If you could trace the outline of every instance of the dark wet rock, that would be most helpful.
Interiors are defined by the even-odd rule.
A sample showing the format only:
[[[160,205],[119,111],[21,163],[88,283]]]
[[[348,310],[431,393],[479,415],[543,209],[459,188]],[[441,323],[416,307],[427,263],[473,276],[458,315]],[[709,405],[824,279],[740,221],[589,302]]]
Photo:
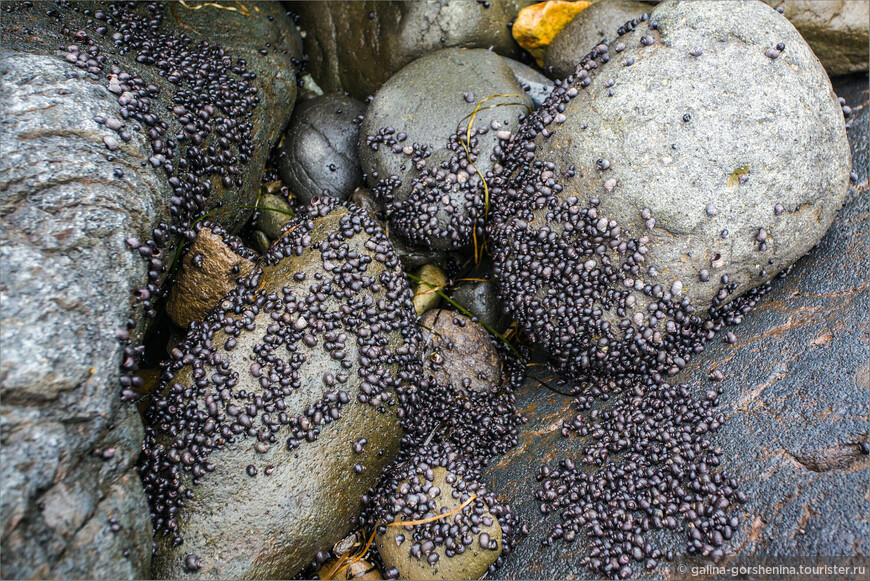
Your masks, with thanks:
[[[491,280],[458,281],[456,286],[450,293],[450,298],[468,311],[482,323],[498,333],[503,333],[510,324],[511,320],[504,310],[498,296],[497,284]],[[478,274],[473,272],[468,278],[478,278]]]
[[[357,117],[364,113],[366,107],[355,99],[339,94],[331,94],[312,98],[301,103],[296,107],[286,130],[277,161],[277,165],[282,178],[301,203],[306,204],[316,197],[327,195],[345,201],[362,182],[362,173],[358,153],[359,124]]]
[[[529,119],[511,144],[505,167],[510,180],[493,179],[491,185],[494,213],[489,225],[496,273],[506,308],[529,336],[549,353],[556,365],[578,376],[595,369],[608,374],[656,369],[675,374],[703,345],[708,309],[729,307],[734,299],[764,283],[800,257],[821,238],[844,199],[849,180],[850,158],[841,110],[823,68],[794,28],[780,15],[762,3],[668,2],[658,5],[648,19],[617,40],[627,48],[606,63],[598,56]],[[786,46],[776,60],[764,53],[777,49],[771,38]],[[528,164],[529,149],[533,144],[535,164]],[[743,74],[730,74],[738,66]]]
[[[868,71],[868,43],[870,43],[870,4],[862,0],[831,0],[823,2],[816,2],[809,0],[764,0],[774,8],[782,8],[784,16],[794,25],[813,50],[830,76]]]
[[[106,80],[114,61],[158,90],[150,97],[152,110],[167,123],[166,133],[172,137],[183,130],[173,115],[164,113],[177,88],[153,67],[136,62],[136,51],[119,54],[114,45],[112,25],[105,37],[96,30],[104,21],[87,26],[88,16],[53,2],[4,4],[0,30],[4,42],[0,53],[0,122],[3,128],[0,150],[0,267],[2,274],[2,413],[2,578],[148,578],[152,543],[145,498],[133,467],[143,433],[139,417],[120,402],[119,366],[134,353],[134,344],[117,340],[128,335],[128,321],[141,330],[142,309],[131,307],[132,292],[147,285],[149,265],[124,239],[148,240],[158,223],[170,220],[171,187],[164,169],[152,169],[153,146],[145,128],[122,116],[117,81]],[[289,114],[295,93],[295,76],[284,31],[291,27],[280,6],[260,4],[260,13],[248,15],[210,8],[192,11],[174,3],[165,9],[162,30],[175,35],[186,34],[195,46],[204,39],[223,45],[228,58],[247,60],[261,104],[251,110],[251,134],[259,145],[237,175],[244,186],[224,189],[220,178],[205,172],[213,187],[203,213],[224,204],[211,218],[238,228],[251,212],[239,206],[252,205],[267,152]],[[61,47],[99,47],[105,67],[99,75],[87,73],[88,59]],[[258,54],[266,41],[278,52]],[[81,29],[93,43],[75,38]]]
[[[519,116],[531,110],[532,101],[523,91],[510,67],[497,54],[484,50],[447,49],[420,58],[404,68],[383,85],[366,111],[360,134],[360,158],[373,192],[383,208],[392,229],[415,244],[441,250],[470,246],[487,210],[485,189],[481,177],[493,170],[495,163],[491,158],[499,143],[499,135],[515,130]],[[467,126],[476,109],[469,153],[463,147]]]
[[[868,168],[858,165],[859,179],[822,242],[797,263],[787,278],[773,280],[772,289],[734,331],[737,343],[713,342],[672,381],[686,383],[695,394],[721,388],[719,410],[728,419],[712,441],[723,449],[721,468],[736,478],[749,500],[736,511],[741,523],[727,549],[738,555],[867,555],[870,532],[865,508],[870,478],[870,465],[860,446],[870,438],[867,416],[870,351],[864,338],[870,330],[870,257],[866,250],[870,219]],[[539,366],[529,368],[531,377],[517,395],[517,406],[530,418],[516,448],[482,474],[532,529],[494,577],[508,579],[599,578],[577,563],[588,551],[582,534],[572,543],[556,542],[548,548],[540,544],[560,518],[555,514],[542,517],[532,483],[542,463],[554,466],[567,457],[576,461],[583,439],[561,437],[560,429],[578,414],[568,393],[573,386]],[[860,115],[850,136],[853,159],[866,159],[869,151],[866,76],[835,85],[839,94],[861,96],[848,102]],[[675,537],[656,539],[662,549],[672,548],[678,556],[685,553],[685,540]],[[596,400],[583,417],[609,405]],[[709,381],[716,369],[723,374],[720,382]],[[667,575],[666,564],[650,574]]]
[[[511,59],[505,57],[505,61],[514,73],[521,86],[531,99],[536,109],[540,106],[550,94],[554,87],[554,82],[533,68],[518,61]]]
[[[254,248],[257,252],[261,254],[265,254],[268,250],[271,244],[271,242],[268,237],[265,233],[259,230],[255,230],[252,235],[252,243]]]
[[[498,333],[503,333],[510,324],[510,318],[504,311],[498,298],[497,285],[492,281],[472,281],[463,283],[451,293],[450,298],[466,309],[480,321]]]
[[[166,305],[166,311],[174,323],[185,329],[191,322],[203,319],[237,284],[237,279],[249,275],[254,267],[249,250],[247,258],[239,255],[218,235],[209,228],[202,228],[190,248],[183,257]]]
[[[597,45],[604,40],[613,40],[616,36],[616,31],[628,21],[639,18],[642,14],[650,12],[653,7],[642,2],[629,0],[607,0],[596,2],[578,14],[553,40],[547,48],[544,63],[545,70],[550,71],[555,78],[564,78],[573,73],[580,60]],[[610,58],[617,58],[615,54]]]
[[[272,247],[261,263],[177,348],[148,411],[145,449],[141,471],[146,491],[150,496],[159,548],[150,574],[156,578],[176,578],[190,574],[189,556],[195,555],[198,578],[289,578],[311,561],[317,551],[327,549],[350,532],[364,492],[374,485],[385,466],[395,458],[402,435],[397,408],[411,387],[405,379],[419,363],[412,297],[399,262],[380,226],[357,210],[331,204],[324,197],[293,219],[295,238],[284,237]],[[175,491],[185,499],[175,515],[167,496]]]
[[[276,240],[281,237],[284,225],[292,219],[293,213],[291,207],[283,197],[273,194],[264,194],[261,198],[258,205],[260,214],[257,220],[257,227],[271,240]]]
[[[426,264],[416,271],[414,275],[412,287],[414,292],[414,301],[415,310],[418,316],[434,308],[440,303],[441,295],[439,294],[448,282],[445,274],[441,269],[434,265],[430,264]]]
[[[326,93],[346,91],[360,101],[374,94],[384,82],[403,67],[423,55],[445,48],[453,47],[493,49],[496,53],[518,59],[522,51],[514,41],[509,27],[522,7],[534,3],[526,0],[509,0],[487,3],[458,0],[438,0],[433,2],[368,1],[289,2],[290,9],[300,16],[299,25],[306,32],[305,53],[309,58],[309,69],[315,81]]]
[[[423,358],[425,370],[433,375],[440,385],[451,386],[459,393],[475,392],[480,393],[496,393],[503,383],[502,360],[489,334],[482,326],[460,313],[453,311],[438,309],[426,312],[420,320],[424,345]]]
[[[398,570],[398,579],[408,580],[423,579],[441,580],[480,579],[501,554],[502,540],[502,530],[496,517],[488,511],[485,503],[479,500],[482,510],[474,513],[478,518],[488,518],[489,525],[481,524],[479,534],[471,535],[471,543],[465,547],[462,554],[446,556],[446,547],[442,545],[432,550],[428,555],[421,552],[419,557],[412,554],[414,543],[423,544],[413,538],[415,527],[388,526],[384,534],[376,536],[375,545],[384,563],[385,569],[394,568]],[[400,483],[396,490],[397,495],[404,485],[409,488],[409,494],[423,494],[426,502],[431,499],[431,506],[422,514],[422,518],[429,518],[458,509],[471,496],[467,492],[463,495],[456,486],[457,482],[464,484],[462,477],[441,466],[430,468],[432,480],[426,479],[426,470],[421,470]],[[442,522],[434,521],[434,525],[445,523],[451,525],[459,524],[453,519],[447,516]],[[420,490],[413,490],[413,484],[420,485]],[[485,548],[481,544],[481,538],[488,544]],[[430,565],[429,558],[436,562]],[[438,556],[437,561],[433,558],[433,554]],[[466,512],[473,513],[470,507]]]

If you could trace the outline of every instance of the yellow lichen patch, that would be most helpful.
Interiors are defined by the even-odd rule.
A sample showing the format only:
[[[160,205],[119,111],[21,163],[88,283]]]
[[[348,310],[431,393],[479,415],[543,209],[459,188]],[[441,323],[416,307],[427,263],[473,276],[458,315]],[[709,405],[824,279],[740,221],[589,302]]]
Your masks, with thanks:
[[[574,1],[550,0],[548,1],[528,6],[519,11],[518,16],[512,28],[513,37],[521,47],[529,52],[536,60],[539,66],[543,66],[543,60],[547,47],[555,37],[576,15],[589,6],[593,2],[580,0]]]

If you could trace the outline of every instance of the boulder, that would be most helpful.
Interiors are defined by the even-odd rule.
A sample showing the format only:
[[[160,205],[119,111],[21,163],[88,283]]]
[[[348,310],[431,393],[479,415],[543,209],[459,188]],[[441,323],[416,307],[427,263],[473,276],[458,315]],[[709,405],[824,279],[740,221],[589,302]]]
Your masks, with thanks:
[[[630,0],[605,0],[596,2],[573,18],[555,37],[547,47],[543,67],[556,78],[564,78],[573,73],[577,65],[583,57],[604,40],[615,39],[617,30],[627,22],[640,18],[642,14],[650,12],[653,7],[642,2]]]
[[[244,12],[205,7],[197,11],[175,3],[149,13],[150,5],[103,7],[91,4],[19,3],[2,6],[0,59],[0,275],[2,332],[0,436],[2,443],[2,578],[147,578],[152,544],[145,497],[133,466],[140,449],[142,426],[137,414],[120,401],[123,362],[125,387],[137,387],[132,372],[145,309],[132,307],[131,298],[135,289],[157,289],[177,242],[157,225],[171,222],[171,207],[188,217],[216,210],[211,219],[237,229],[251,213],[241,206],[252,205],[268,151],[289,115],[295,95],[294,51],[289,42],[293,28],[280,7],[266,2]],[[172,112],[175,98],[191,89],[190,70],[174,84],[149,52],[180,43],[182,34],[189,38],[192,63],[211,60],[233,86],[227,93],[227,107],[248,99],[246,141],[231,146],[241,186],[224,187],[221,175],[204,164],[199,191],[185,190],[187,198],[176,205],[166,166],[200,160],[175,138],[185,127]],[[253,77],[245,80],[216,56],[222,50],[231,64],[242,58]],[[217,124],[199,117],[185,141]],[[150,238],[165,240],[161,250],[138,242]],[[170,160],[168,139],[176,142],[175,157]],[[191,226],[187,217],[176,222],[182,231]],[[218,144],[214,130],[202,144]],[[250,146],[243,164],[237,148]],[[207,102],[204,83],[198,96]],[[143,39],[156,41],[146,49]]]
[[[426,311],[419,323],[422,330],[424,369],[434,377],[439,385],[452,388],[456,393],[466,395],[470,392],[486,394],[497,393],[503,384],[502,362],[489,334],[482,326],[460,313],[441,309]]]
[[[545,349],[557,365],[576,377],[596,371],[616,376],[624,372],[679,372],[688,357],[700,350],[715,321],[704,322],[713,307],[726,317],[740,306],[732,301],[771,279],[816,244],[831,223],[844,198],[850,175],[850,156],[841,107],[818,60],[789,21],[761,2],[665,2],[612,45],[613,58],[596,57],[525,122],[506,148],[505,172],[490,182],[494,213],[489,225],[496,274],[505,306],[532,340]],[[746,74],[731,75],[736,66]]]
[[[260,265],[203,322],[192,326],[190,334],[176,349],[146,415],[146,440],[140,470],[151,505],[158,546],[151,572],[153,578],[189,577],[226,579],[289,578],[350,532],[364,493],[375,484],[384,468],[395,458],[403,434],[399,424],[403,397],[413,389],[408,375],[419,362],[412,296],[399,262],[380,226],[357,209],[339,206],[323,198],[306,207],[289,225],[293,232],[272,246]]]
[[[492,158],[500,137],[516,129],[519,116],[529,112],[533,106],[507,63],[496,54],[485,50],[446,49],[423,57],[406,66],[383,85],[366,111],[360,134],[360,158],[369,183],[393,230],[415,244],[441,250],[471,246],[487,211],[488,199],[482,178],[496,165]],[[464,147],[469,122],[472,126],[471,145],[467,153]]]
[[[494,569],[502,554],[506,555],[505,542],[515,524],[509,507],[502,505],[493,493],[489,492],[479,477],[479,470],[448,445],[435,445],[424,447],[409,459],[391,468],[385,477],[375,499],[383,514],[376,529],[375,545],[384,564],[384,573],[387,578],[410,580],[478,579]],[[403,521],[415,524],[400,525]]]
[[[208,227],[203,227],[197,234],[196,238],[182,260],[166,305],[166,312],[175,324],[186,329],[192,322],[201,320],[235,287],[239,278],[246,276],[254,269],[255,254],[241,246],[236,240],[236,251],[224,241],[223,237]]]
[[[355,99],[339,94],[331,94],[312,98],[303,102],[295,109],[284,135],[277,160],[277,166],[283,180],[301,203],[306,204],[316,197],[327,195],[342,200],[348,199],[354,189],[362,184],[362,173],[358,153],[359,123],[357,118],[365,112],[365,106]]]
[[[693,394],[719,390],[719,411],[727,420],[711,440],[723,450],[721,469],[736,478],[749,500],[735,511],[740,522],[725,552],[739,556],[794,556],[867,555],[870,528],[865,507],[870,490],[867,417],[870,350],[860,337],[870,331],[870,261],[865,242],[870,231],[870,201],[867,163],[863,166],[842,210],[823,240],[794,266],[787,278],[773,280],[771,290],[734,330],[735,344],[715,340],[672,381],[685,383]],[[514,548],[511,556],[494,577],[504,579],[600,578],[578,563],[589,551],[583,534],[570,543],[557,541],[547,548],[540,543],[560,520],[557,514],[542,516],[533,483],[543,463],[555,468],[563,458],[579,461],[578,451],[593,438],[561,437],[560,432],[580,412],[583,422],[609,404],[596,398],[579,410],[567,394],[578,386],[539,366],[533,366],[526,384],[517,394],[517,406],[530,419],[515,448],[482,474],[530,527],[530,534]],[[850,133],[853,159],[866,159],[870,155],[866,76],[835,87],[840,95],[860,94],[861,102],[848,101],[860,113]],[[672,549],[679,558],[685,553],[685,540],[672,535],[655,539],[660,550]],[[646,575],[667,578],[669,566],[665,563]]]
[[[771,6],[782,9],[784,14],[812,48],[830,76],[868,71],[868,43],[870,43],[870,4],[862,0],[831,0],[823,2],[816,2],[809,0],[764,0]]]
[[[449,295],[451,299],[460,305],[485,326],[499,334],[504,333],[510,325],[511,321],[498,297],[498,287],[493,276],[493,265],[490,257],[484,256],[482,260],[475,264],[462,277],[457,279],[451,289]]]
[[[439,0],[426,2],[376,1],[331,1],[325,2],[290,2],[289,6],[299,17],[299,26],[306,31],[305,53],[309,58],[309,69],[315,81],[326,93],[346,91],[356,99],[363,100],[377,91],[383,83],[404,66],[426,54],[450,47],[493,49],[497,54],[518,59],[522,51],[512,38],[510,27],[521,8],[534,2],[526,0],[507,0],[495,2],[470,2],[463,0]]]
[[[418,316],[434,308],[440,303],[441,297],[440,293],[447,284],[448,280],[444,272],[436,266],[431,264],[425,264],[414,273],[414,283],[412,287],[414,291],[414,301],[415,310]]]
[[[415,539],[404,540],[412,532],[396,526],[388,527],[385,533],[376,537],[376,546],[386,568],[396,568],[400,580],[437,580],[478,579],[484,575],[500,554],[502,531],[497,519],[485,509],[485,504],[481,503],[483,516],[488,518],[489,525],[480,527],[479,535],[471,536],[471,542],[461,555],[445,556],[445,548],[441,546],[427,554],[413,555],[414,549],[410,549]],[[435,507],[423,514],[425,518],[458,509],[469,495],[457,493],[457,498],[452,495],[456,488],[447,481],[448,471],[444,466],[433,469],[433,479],[429,483],[421,473],[413,481],[420,489],[411,489],[411,493],[422,493],[433,498]],[[481,545],[481,537],[487,541],[487,547]],[[410,485],[409,480],[405,480],[399,486]],[[433,488],[438,491],[429,493]],[[432,554],[438,557],[436,562]]]
[[[281,237],[284,227],[292,218],[294,213],[291,207],[283,197],[278,195],[266,193],[261,196],[258,204],[260,213],[257,219],[257,227],[271,240],[276,240]]]

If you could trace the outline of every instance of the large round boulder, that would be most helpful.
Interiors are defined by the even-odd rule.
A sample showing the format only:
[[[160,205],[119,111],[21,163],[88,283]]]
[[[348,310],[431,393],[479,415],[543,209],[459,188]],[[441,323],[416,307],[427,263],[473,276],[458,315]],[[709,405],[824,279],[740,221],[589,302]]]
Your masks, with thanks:
[[[494,155],[500,139],[516,129],[519,117],[532,110],[532,102],[503,58],[487,50],[446,49],[423,57],[406,66],[381,87],[366,112],[360,134],[360,159],[374,193],[381,203],[392,229],[416,244],[437,249],[460,248],[483,242],[481,226],[489,206],[489,197],[482,178],[495,168]]]
[[[452,47],[492,49],[499,54],[518,59],[522,52],[512,37],[510,27],[522,7],[532,4],[534,0],[502,0],[495,2],[471,2],[463,0],[436,0],[426,2],[368,1],[289,2],[289,6],[299,17],[299,24],[305,31],[305,53],[309,58],[309,69],[314,79],[325,92],[347,91],[355,98],[362,100],[376,92],[384,82],[404,66],[425,54]]]
[[[870,110],[867,106],[867,84],[863,78],[835,87],[860,114],[849,136],[859,178],[830,229],[817,246],[797,262],[787,277],[772,281],[770,291],[733,331],[735,343],[715,340],[672,381],[682,383],[693,398],[712,395],[725,422],[711,438],[711,449],[721,449],[716,474],[729,473],[748,501],[726,509],[738,522],[724,548],[731,558],[779,555],[823,556],[836,555],[866,555],[870,550],[870,528],[865,507],[870,490],[870,447],[866,411],[870,405],[870,346],[861,338],[870,332],[870,255],[865,251],[870,233],[870,194],[868,188]],[[601,571],[577,567],[596,538],[590,524],[570,542],[555,539],[548,547],[539,542],[563,524],[567,506],[542,515],[541,500],[546,491],[530,486],[546,461],[549,469],[562,471],[557,459],[569,459],[583,467],[583,448],[603,439],[592,427],[618,397],[572,399],[559,394],[581,388],[580,384],[563,381],[543,366],[532,366],[527,384],[517,391],[517,405],[530,418],[517,446],[498,462],[483,470],[484,479],[503,495],[524,522],[531,523],[532,534],[516,546],[510,559],[493,577],[501,579],[599,579]],[[678,532],[649,538],[652,547],[679,556],[673,563],[662,562],[646,575],[655,578],[673,577],[686,549],[685,534]],[[570,487],[551,486],[558,496],[570,501]],[[637,572],[645,564],[631,562]],[[647,516],[640,507],[633,514]],[[614,454],[606,465],[623,455]]]
[[[262,263],[203,322],[192,325],[188,337],[173,350],[171,361],[146,414],[146,439],[140,471],[152,509],[152,519],[159,545],[151,572],[153,578],[177,578],[193,574],[201,578],[291,578],[320,551],[333,545],[351,530],[363,496],[397,454],[402,433],[399,423],[403,398],[412,389],[410,369],[419,368],[415,319],[410,291],[397,257],[380,227],[357,208],[338,206],[323,197],[294,219],[284,237],[272,246]]]
[[[822,65],[786,18],[760,2],[664,2],[645,21],[613,42],[607,53],[593,52],[580,71],[555,91],[549,102],[528,119],[507,147],[504,176],[491,181],[495,213],[490,229],[496,274],[506,306],[530,337],[545,348],[557,365],[575,376],[594,370],[617,375],[626,371],[677,373],[691,353],[700,351],[715,322],[704,322],[709,309],[721,307],[781,272],[817,243],[841,206],[849,183],[850,156],[841,109]]]
[[[365,106],[353,98],[338,94],[331,94],[315,97],[305,101],[296,107],[284,135],[277,160],[277,166],[283,180],[301,203],[306,204],[316,197],[327,195],[345,201],[362,182],[362,173],[358,154],[359,118],[365,110]]]

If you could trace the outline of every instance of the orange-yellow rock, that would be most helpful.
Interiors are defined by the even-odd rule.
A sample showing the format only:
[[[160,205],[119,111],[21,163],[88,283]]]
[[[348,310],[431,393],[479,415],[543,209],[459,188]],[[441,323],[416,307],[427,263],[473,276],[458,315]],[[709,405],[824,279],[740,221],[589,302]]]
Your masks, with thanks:
[[[512,28],[513,37],[521,47],[529,52],[536,60],[539,66],[543,66],[543,60],[546,48],[555,37],[576,15],[589,6],[593,2],[580,0],[574,1],[551,0],[525,7],[519,11],[518,16]]]

